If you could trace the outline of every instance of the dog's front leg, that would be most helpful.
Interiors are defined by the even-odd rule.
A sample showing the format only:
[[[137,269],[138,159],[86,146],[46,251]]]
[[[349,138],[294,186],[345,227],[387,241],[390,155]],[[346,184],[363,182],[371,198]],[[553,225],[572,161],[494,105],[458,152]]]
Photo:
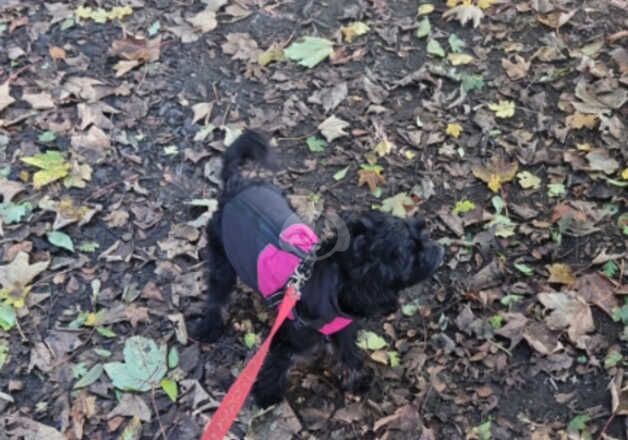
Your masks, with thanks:
[[[294,351],[288,342],[279,336],[273,343],[268,356],[264,363],[259,375],[252,390],[255,401],[258,406],[265,408],[271,405],[278,403],[283,399],[288,383],[287,373],[292,363]]]
[[[357,331],[357,327],[354,322],[347,327],[331,336],[332,341],[342,364],[342,385],[344,389],[354,392],[365,392],[369,387],[372,377],[370,370],[364,366],[364,358],[362,353],[356,345]]]

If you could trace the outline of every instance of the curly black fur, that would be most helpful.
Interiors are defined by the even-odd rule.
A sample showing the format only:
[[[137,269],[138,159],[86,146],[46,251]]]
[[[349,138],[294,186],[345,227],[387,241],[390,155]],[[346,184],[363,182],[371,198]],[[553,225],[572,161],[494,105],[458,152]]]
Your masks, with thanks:
[[[428,238],[424,230],[424,222],[419,219],[402,219],[379,212],[358,213],[350,213],[344,216],[351,238],[350,247],[316,263],[313,278],[317,271],[323,271],[334,280],[335,297],[342,312],[357,318],[366,318],[392,312],[397,308],[399,291],[431,276],[443,260],[443,249]],[[247,130],[225,151],[223,170],[224,188],[219,201],[219,207],[209,225],[209,251],[210,279],[207,308],[200,323],[193,333],[200,339],[210,342],[220,337],[225,328],[222,311],[235,284],[237,276],[223,249],[221,234],[221,211],[227,201],[249,186],[269,183],[244,177],[239,173],[239,167],[245,160],[266,161],[270,149],[261,134]],[[253,394],[258,405],[265,407],[281,400],[287,387],[287,373],[295,354],[305,352],[326,338],[317,330],[294,321],[285,321],[273,342],[269,355],[253,389]],[[356,345],[356,321],[330,337],[344,368],[343,386],[351,390],[364,389],[368,384],[368,372],[363,366],[362,356]],[[314,321],[317,317],[310,298],[304,295],[297,305],[298,315]],[[328,247],[334,243],[323,243],[322,252]]]

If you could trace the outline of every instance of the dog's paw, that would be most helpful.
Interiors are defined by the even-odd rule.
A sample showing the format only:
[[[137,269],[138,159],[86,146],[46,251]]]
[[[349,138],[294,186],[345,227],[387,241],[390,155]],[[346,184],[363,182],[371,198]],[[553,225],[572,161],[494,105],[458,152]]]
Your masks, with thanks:
[[[272,405],[280,403],[283,399],[283,395],[281,391],[278,387],[265,387],[255,386],[253,389],[253,397],[256,404],[258,406],[261,408],[266,408]]]
[[[212,320],[205,317],[191,323],[189,332],[192,338],[200,342],[210,343],[218,340],[225,332],[226,328],[222,319],[218,319]]]
[[[354,393],[365,393],[370,387],[373,377],[371,370],[366,367],[359,369],[344,369],[342,377],[342,388],[346,391]]]

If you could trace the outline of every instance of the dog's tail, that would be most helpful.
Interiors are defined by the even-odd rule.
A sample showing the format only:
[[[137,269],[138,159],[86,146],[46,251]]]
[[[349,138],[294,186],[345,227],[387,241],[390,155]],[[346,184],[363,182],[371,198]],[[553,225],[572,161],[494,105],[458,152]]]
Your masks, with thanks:
[[[252,160],[260,163],[264,165],[269,165],[268,162],[270,151],[268,144],[264,137],[259,133],[253,130],[247,129],[228,147],[223,156],[222,180],[225,183],[234,175],[238,173],[240,166],[247,160]]]

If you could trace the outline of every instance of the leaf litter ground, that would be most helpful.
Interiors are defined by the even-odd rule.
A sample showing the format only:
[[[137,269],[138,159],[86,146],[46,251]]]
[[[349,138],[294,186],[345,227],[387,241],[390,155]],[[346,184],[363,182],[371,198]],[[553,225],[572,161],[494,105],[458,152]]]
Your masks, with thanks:
[[[316,222],[326,210],[381,209],[400,216],[423,215],[447,250],[447,264],[432,281],[403,293],[399,312],[367,323],[359,343],[375,373],[371,389],[364,396],[341,393],[335,362],[321,353],[319,362],[299,364],[292,373],[287,401],[270,412],[260,413],[248,405],[232,430],[238,438],[420,438],[477,439],[625,438],[628,408],[626,283],[626,110],[628,71],[625,1],[593,2],[404,1],[288,2],[211,0],[181,3],[156,1],[44,3],[9,0],[0,7],[0,398],[0,432],[11,438],[197,438],[205,421],[269,327],[273,316],[246,290],[239,289],[232,302],[229,330],[221,341],[204,347],[189,339],[186,326],[201,309],[206,277],[204,226],[215,209],[221,151],[245,127],[261,127],[273,137],[281,167],[275,177],[304,217]]]

